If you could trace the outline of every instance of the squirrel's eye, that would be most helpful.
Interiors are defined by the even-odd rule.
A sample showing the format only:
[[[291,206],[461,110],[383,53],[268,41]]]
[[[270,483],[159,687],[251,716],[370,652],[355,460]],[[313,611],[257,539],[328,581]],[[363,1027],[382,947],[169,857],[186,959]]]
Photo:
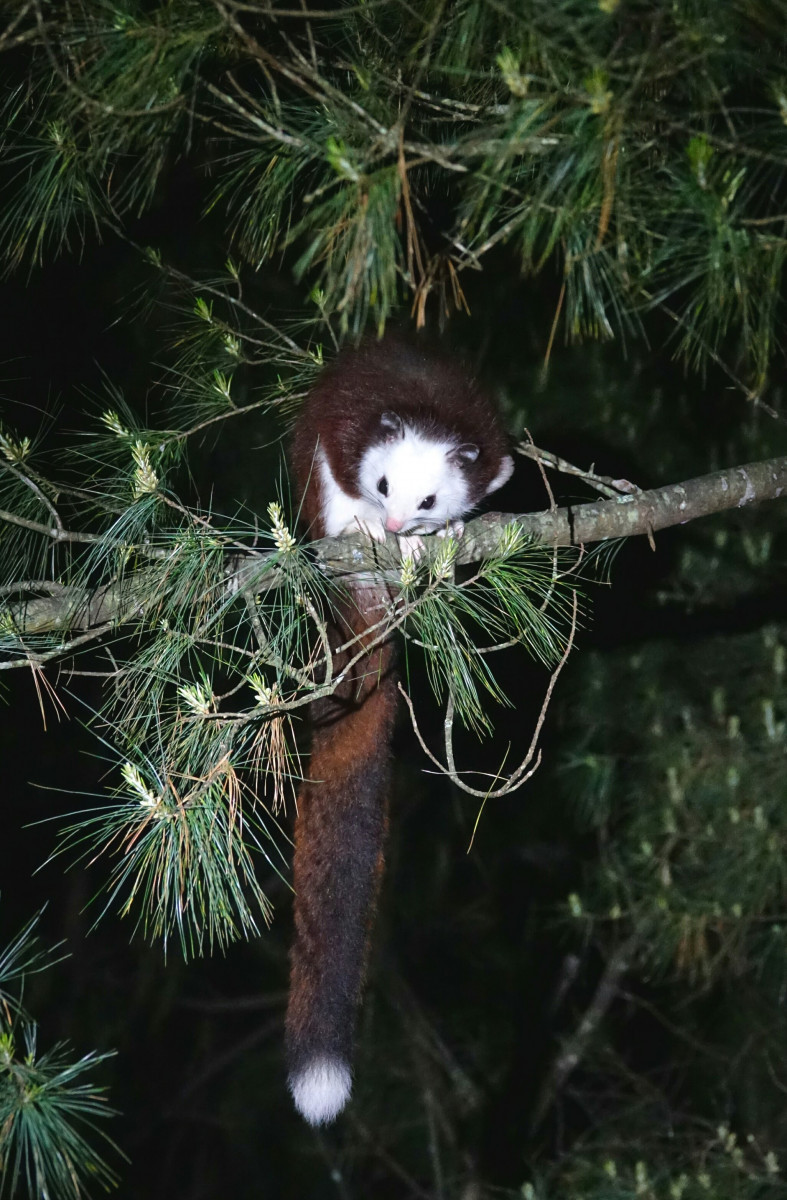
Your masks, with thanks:
[[[419,505],[419,510],[431,510],[435,504],[436,496],[433,494],[426,497]]]
[[[386,477],[382,476],[377,483],[377,490],[384,496],[388,496],[388,482]]]

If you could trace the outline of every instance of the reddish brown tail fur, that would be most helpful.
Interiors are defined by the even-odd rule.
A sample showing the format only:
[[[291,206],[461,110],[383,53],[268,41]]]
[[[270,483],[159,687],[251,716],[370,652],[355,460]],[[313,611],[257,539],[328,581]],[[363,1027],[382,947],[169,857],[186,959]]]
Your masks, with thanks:
[[[294,880],[295,894],[295,938],[291,953],[290,993],[286,1021],[286,1042],[291,1092],[301,1113],[315,1125],[333,1119],[349,1097],[355,1021],[364,976],[367,943],[383,867],[390,769],[390,745],[396,706],[396,688],[392,644],[387,641],[358,663],[332,697],[313,703],[313,730],[309,777],[299,794],[295,836]],[[379,619],[380,592],[359,588],[341,614],[345,624],[330,630],[334,649]],[[341,671],[358,647],[334,655],[334,671]]]

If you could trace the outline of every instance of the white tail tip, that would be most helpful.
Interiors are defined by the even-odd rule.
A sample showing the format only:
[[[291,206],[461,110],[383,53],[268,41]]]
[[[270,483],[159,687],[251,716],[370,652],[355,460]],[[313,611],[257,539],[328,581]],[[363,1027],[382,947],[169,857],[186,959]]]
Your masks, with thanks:
[[[338,1059],[322,1058],[316,1059],[297,1073],[290,1076],[289,1085],[296,1108],[311,1125],[319,1125],[333,1121],[346,1104],[351,1092],[352,1078],[348,1066]]]

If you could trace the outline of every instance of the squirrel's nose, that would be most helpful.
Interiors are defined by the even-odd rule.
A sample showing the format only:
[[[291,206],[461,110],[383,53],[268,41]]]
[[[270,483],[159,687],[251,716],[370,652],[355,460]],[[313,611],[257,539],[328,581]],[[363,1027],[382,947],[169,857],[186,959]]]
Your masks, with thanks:
[[[396,533],[402,529],[405,523],[403,520],[398,520],[389,516],[385,522],[385,526],[386,530]]]

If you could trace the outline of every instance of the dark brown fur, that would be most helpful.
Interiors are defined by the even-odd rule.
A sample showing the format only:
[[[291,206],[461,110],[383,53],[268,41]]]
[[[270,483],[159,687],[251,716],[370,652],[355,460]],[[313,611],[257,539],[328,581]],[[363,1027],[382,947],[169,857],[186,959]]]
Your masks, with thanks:
[[[295,835],[295,938],[291,953],[291,981],[286,1023],[286,1045],[291,1078],[317,1059],[339,1059],[349,1068],[357,1009],[363,982],[368,937],[382,873],[387,820],[391,743],[397,696],[393,646],[387,643],[370,651],[332,697],[314,703],[310,774],[299,795]],[[304,404],[295,429],[292,460],[301,507],[301,520],[315,538],[325,534],[315,453],[318,447],[325,453],[335,480],[348,495],[358,497],[358,466],[365,449],[383,436],[380,416],[390,409],[419,430],[456,444],[474,443],[481,449],[477,459],[465,468],[471,505],[481,499],[498,473],[507,448],[491,402],[460,369],[394,337],[381,342],[367,341],[355,350],[344,351],[320,376]],[[355,588],[329,631],[333,650],[380,619],[383,595],[372,588]],[[353,651],[335,653],[334,671],[342,671]]]
[[[367,942],[383,868],[390,767],[390,744],[396,708],[396,683],[393,668],[394,649],[389,643],[372,651],[351,673],[332,697],[314,703],[309,779],[300,792],[294,838],[295,938],[291,953],[290,993],[285,1024],[289,1072],[297,1072],[315,1058],[332,1057],[350,1065],[356,1013],[364,974]],[[374,605],[379,594],[370,589],[355,593],[359,607],[346,606],[343,615],[348,624],[330,631],[334,647],[350,638],[350,628],[359,633],[380,616]],[[348,651],[334,656],[335,670],[341,670],[349,657]]]

